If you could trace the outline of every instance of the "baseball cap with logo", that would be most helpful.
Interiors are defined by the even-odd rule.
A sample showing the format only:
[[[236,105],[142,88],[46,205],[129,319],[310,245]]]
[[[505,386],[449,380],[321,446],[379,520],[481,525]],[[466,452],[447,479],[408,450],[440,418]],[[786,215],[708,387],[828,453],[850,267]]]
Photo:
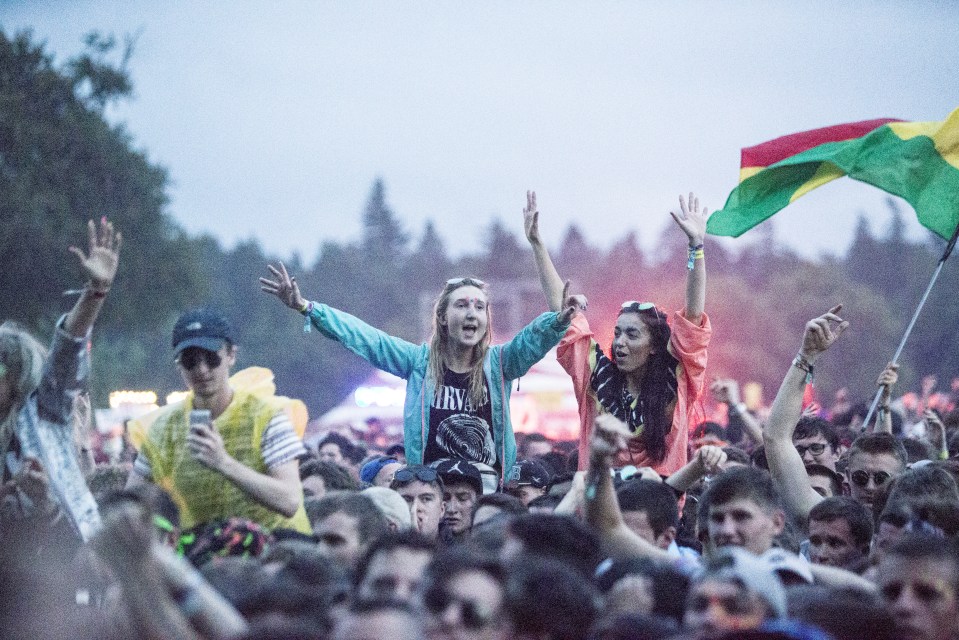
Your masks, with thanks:
[[[513,466],[507,478],[506,488],[513,489],[523,485],[527,485],[537,488],[544,489],[549,486],[551,478],[548,470],[542,463],[534,459],[520,460]]]
[[[445,486],[449,486],[456,483],[468,483],[476,492],[478,496],[483,495],[483,479],[480,471],[467,460],[459,458],[451,458],[438,461],[432,465],[443,480]]]
[[[196,347],[210,351],[218,351],[227,343],[235,343],[233,330],[226,318],[216,311],[206,308],[200,308],[185,312],[177,321],[174,327],[172,337],[172,343],[176,356],[189,347]]]

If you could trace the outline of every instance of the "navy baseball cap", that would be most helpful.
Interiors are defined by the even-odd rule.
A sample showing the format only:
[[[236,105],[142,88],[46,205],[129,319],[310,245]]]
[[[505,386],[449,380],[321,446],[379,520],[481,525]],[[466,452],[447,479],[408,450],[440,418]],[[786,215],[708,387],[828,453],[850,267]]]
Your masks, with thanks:
[[[483,480],[480,471],[466,460],[459,458],[447,458],[436,462],[431,465],[443,480],[445,486],[457,483],[468,483],[475,491],[478,496],[483,495]]]
[[[195,347],[215,352],[220,350],[227,343],[234,344],[235,340],[232,328],[224,316],[214,310],[206,308],[200,308],[185,312],[177,321],[174,327],[172,337],[172,345],[177,356],[186,348]]]

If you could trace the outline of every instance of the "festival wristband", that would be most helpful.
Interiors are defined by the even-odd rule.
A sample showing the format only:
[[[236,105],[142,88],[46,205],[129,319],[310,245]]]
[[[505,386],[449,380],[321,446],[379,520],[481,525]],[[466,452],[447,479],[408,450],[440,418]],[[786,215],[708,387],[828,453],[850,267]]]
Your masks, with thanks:
[[[305,318],[303,330],[306,333],[312,332],[311,331],[312,324],[311,319],[311,315],[314,309],[314,303],[310,301],[304,304],[304,308],[299,311],[304,314]]]
[[[802,354],[798,354],[793,361],[792,365],[806,373],[805,383],[808,384],[812,383],[813,379],[814,367]]]
[[[687,269],[691,271],[694,269],[694,264],[696,260],[704,259],[704,244],[700,244],[694,247],[690,245],[688,254]]]

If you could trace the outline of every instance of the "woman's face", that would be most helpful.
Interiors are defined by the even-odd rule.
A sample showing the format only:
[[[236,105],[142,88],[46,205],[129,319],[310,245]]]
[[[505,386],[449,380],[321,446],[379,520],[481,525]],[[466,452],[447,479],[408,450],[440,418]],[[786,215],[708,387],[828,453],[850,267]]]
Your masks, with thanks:
[[[440,320],[441,324],[446,326],[450,343],[465,348],[471,348],[481,343],[488,331],[487,300],[486,294],[480,289],[474,286],[466,285],[456,289],[450,294],[449,301],[446,311]]]
[[[632,373],[642,369],[653,352],[651,335],[647,326],[641,319],[638,313],[622,313],[618,318],[614,331],[614,339],[612,345],[612,355],[614,362],[620,371],[626,374]]]

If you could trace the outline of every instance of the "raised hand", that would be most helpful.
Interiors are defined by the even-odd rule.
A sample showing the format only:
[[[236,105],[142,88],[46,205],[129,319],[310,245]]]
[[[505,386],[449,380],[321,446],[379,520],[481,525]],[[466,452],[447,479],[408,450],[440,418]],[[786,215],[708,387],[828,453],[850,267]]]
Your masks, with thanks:
[[[610,467],[617,453],[626,449],[628,441],[632,436],[627,426],[621,421],[609,414],[600,414],[594,422],[594,428],[590,444],[591,454],[594,458],[605,461]]]
[[[888,403],[891,397],[892,387],[898,382],[898,373],[899,365],[894,363],[889,363],[877,379],[877,386],[882,387],[882,397],[884,402]]]
[[[89,256],[80,249],[71,245],[68,250],[78,256],[86,276],[95,290],[103,293],[110,288],[115,277],[119,262],[119,253],[122,242],[122,234],[115,231],[113,225],[103,216],[97,226],[92,220],[88,221],[88,232]]]
[[[932,409],[926,409],[923,413],[922,421],[924,422],[926,430],[926,439],[937,449],[937,453],[943,450],[947,450],[946,430],[944,425],[937,412]]]
[[[670,211],[670,215],[687,236],[690,246],[695,247],[702,244],[706,233],[706,227],[708,216],[708,210],[704,207],[701,212],[699,201],[693,192],[690,192],[688,202],[681,194],[679,198],[681,213]]]
[[[697,464],[701,466],[705,475],[714,475],[720,473],[727,460],[727,454],[722,448],[712,445],[704,445],[697,450],[695,459]]]
[[[807,405],[802,411],[801,417],[808,418],[814,418],[818,417],[820,413],[822,408],[819,403],[814,401]]]
[[[716,401],[726,404],[732,408],[740,402],[740,396],[739,387],[737,381],[733,379],[723,379],[717,378],[710,384],[710,390]]]
[[[576,312],[581,310],[584,311],[587,309],[587,299],[583,294],[569,295],[570,283],[568,279],[565,283],[562,294],[563,304],[563,308],[559,315],[559,320],[564,323],[569,321]]]
[[[834,307],[824,314],[806,323],[800,354],[810,362],[831,346],[850,324],[837,315],[841,310],[841,304]]]
[[[921,389],[923,396],[929,396],[935,388],[937,383],[937,378],[934,374],[930,374],[923,377],[921,381]]]
[[[307,303],[301,295],[297,284],[295,278],[290,276],[287,271],[284,264],[280,261],[278,269],[272,265],[268,264],[267,267],[274,279],[272,280],[263,277],[259,278],[262,290],[267,293],[274,295],[279,299],[287,306],[297,311],[302,311]]]
[[[536,203],[536,195],[535,191],[527,191],[527,204],[523,211],[524,217],[524,227],[526,236],[531,245],[541,243],[541,239],[538,228],[538,211]]]

